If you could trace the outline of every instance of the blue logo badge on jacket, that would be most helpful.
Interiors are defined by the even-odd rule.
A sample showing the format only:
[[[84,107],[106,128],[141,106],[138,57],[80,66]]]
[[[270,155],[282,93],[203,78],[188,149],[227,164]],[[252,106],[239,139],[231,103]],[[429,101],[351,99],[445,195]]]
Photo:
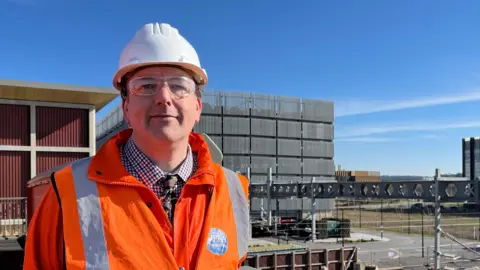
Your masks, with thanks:
[[[228,246],[228,240],[226,234],[221,230],[217,228],[211,228],[209,234],[207,242],[207,246],[208,250],[214,254],[218,255],[222,255],[226,253]]]

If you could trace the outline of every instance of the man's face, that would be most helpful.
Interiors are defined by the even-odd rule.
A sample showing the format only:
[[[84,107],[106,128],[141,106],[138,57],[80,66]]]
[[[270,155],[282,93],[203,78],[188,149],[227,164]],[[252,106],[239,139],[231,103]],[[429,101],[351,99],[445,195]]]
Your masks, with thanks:
[[[136,136],[169,142],[174,142],[187,138],[194,126],[199,120],[202,107],[202,103],[195,93],[193,80],[189,74],[182,70],[171,67],[149,67],[136,72],[127,82],[128,97],[124,99],[122,104],[125,119],[132,129]],[[186,93],[185,88],[192,92],[187,96],[179,98],[170,92],[182,93]]]

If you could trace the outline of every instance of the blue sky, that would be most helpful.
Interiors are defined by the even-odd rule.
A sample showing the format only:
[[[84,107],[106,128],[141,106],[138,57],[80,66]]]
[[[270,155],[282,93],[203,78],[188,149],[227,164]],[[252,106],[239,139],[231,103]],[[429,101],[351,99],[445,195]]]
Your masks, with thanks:
[[[333,100],[336,108],[335,131],[335,161],[345,169],[378,170],[385,174],[411,174],[432,175],[436,166],[443,172],[461,172],[461,138],[465,136],[480,136],[480,31],[480,1],[473,1],[420,1],[240,1],[118,1],[0,0],[0,78],[106,87],[111,87],[111,78],[117,66],[120,51],[139,27],[146,23],[158,21],[172,24],[194,45],[210,78],[209,89],[233,90]]]

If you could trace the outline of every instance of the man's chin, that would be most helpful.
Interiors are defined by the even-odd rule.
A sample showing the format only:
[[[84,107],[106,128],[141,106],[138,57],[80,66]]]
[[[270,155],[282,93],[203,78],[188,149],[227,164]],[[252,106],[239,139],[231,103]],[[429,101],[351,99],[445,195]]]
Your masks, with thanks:
[[[174,142],[179,140],[180,139],[178,135],[172,132],[158,131],[151,131],[151,133],[152,137],[156,140],[168,142]]]

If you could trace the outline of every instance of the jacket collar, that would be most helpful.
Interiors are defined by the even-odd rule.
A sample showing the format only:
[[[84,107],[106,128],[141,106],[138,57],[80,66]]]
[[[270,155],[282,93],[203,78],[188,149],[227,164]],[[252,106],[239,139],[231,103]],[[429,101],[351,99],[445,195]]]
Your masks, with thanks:
[[[90,179],[107,184],[123,184],[142,185],[139,181],[128,173],[125,169],[121,161],[120,154],[120,146],[126,143],[131,136],[133,130],[129,128],[119,132],[105,142],[92,159],[91,163],[88,170],[88,175]],[[201,135],[192,131],[189,136],[189,143],[193,152],[197,154],[197,160],[198,168],[196,174],[205,174],[203,173],[214,175],[215,170],[214,168],[215,164],[212,160],[208,146]],[[205,183],[205,176],[196,181],[189,181],[189,184],[213,184],[211,183]]]

